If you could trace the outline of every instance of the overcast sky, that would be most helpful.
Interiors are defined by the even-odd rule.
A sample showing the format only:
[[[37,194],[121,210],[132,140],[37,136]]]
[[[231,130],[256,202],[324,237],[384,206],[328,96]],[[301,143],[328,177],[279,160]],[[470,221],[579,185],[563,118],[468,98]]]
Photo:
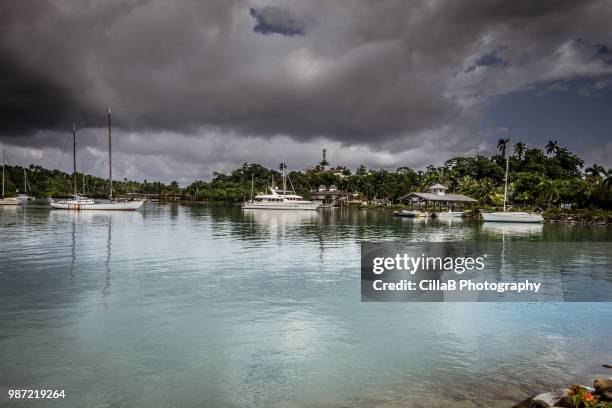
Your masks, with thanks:
[[[276,167],[284,157],[292,170],[319,162],[322,148],[327,147],[329,162],[355,168],[361,164],[374,168],[421,167],[459,155],[490,154],[494,149],[502,127],[513,126],[515,139],[539,147],[552,138],[592,162],[612,167],[612,1],[503,1],[481,0],[455,1],[274,1],[126,0],[86,1],[5,0],[0,3],[0,142],[14,164],[36,164],[66,170],[71,168],[69,143],[72,121],[78,125],[78,170],[106,175],[106,109],[110,104],[113,114],[114,175],[123,178],[190,181],[209,178],[214,171],[228,171],[246,160]]]

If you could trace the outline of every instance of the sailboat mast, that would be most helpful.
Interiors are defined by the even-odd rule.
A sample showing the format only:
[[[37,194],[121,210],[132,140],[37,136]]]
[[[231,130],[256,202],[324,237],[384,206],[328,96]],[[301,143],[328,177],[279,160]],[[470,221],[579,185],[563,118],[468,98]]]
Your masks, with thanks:
[[[108,113],[108,137],[109,159],[109,200],[113,200],[112,174],[112,149],[111,126],[111,110],[109,106]]]
[[[24,194],[27,194],[27,176],[26,169],[25,167],[23,168],[24,172]]]
[[[504,198],[503,211],[506,212],[507,195],[508,185],[509,160],[510,137],[511,133],[511,128],[508,128],[508,138],[506,139],[505,146],[505,156],[506,162],[505,175],[504,194]]]
[[[5,188],[5,152],[3,149],[2,154],[2,193],[1,198],[4,198]]]
[[[73,127],[73,172],[74,190],[74,194],[77,195],[77,184],[76,163],[76,127],[74,123],[73,123],[72,129]]]
[[[286,173],[285,175],[286,168],[286,164],[284,160],[283,159],[282,165],[282,169],[283,187],[283,194],[287,193],[286,192]]]
[[[254,173],[252,173],[251,188],[251,194],[250,201],[253,202],[254,186]]]

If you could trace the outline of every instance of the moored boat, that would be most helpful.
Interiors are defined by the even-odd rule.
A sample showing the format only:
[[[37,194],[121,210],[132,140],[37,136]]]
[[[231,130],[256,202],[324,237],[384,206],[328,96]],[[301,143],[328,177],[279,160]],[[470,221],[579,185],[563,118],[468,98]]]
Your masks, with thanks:
[[[29,185],[27,177],[27,171],[25,167],[24,167],[23,171],[24,175],[24,193],[20,194],[19,194],[15,197],[20,201],[25,203],[26,202],[31,200],[35,200],[35,197],[28,195],[28,190],[29,190],[31,194],[31,188],[29,188]]]
[[[8,197],[6,198],[2,197],[1,199],[0,197],[0,205],[7,206],[17,206],[21,204],[21,201],[16,198],[12,197]]]
[[[460,211],[452,211],[448,210],[450,211],[446,211],[436,212],[432,213],[432,217],[437,218],[443,219],[454,218],[463,218],[464,216],[464,212]]]
[[[76,210],[78,211],[83,210],[137,210],[143,205],[143,201],[106,201],[98,202],[90,198],[75,195],[72,198],[59,200],[54,200],[50,201],[50,207],[53,209]]]
[[[21,201],[16,198],[12,197],[5,197],[5,159],[6,155],[3,149],[2,154],[2,193],[0,197],[0,205],[7,206],[13,206],[20,205]]]
[[[289,210],[315,210],[321,206],[320,202],[305,200],[303,197],[296,194],[287,194],[286,192],[280,191],[274,188],[270,187],[270,194],[258,194],[251,200],[244,203],[242,207],[244,209],[266,209]]]
[[[28,194],[18,194],[16,197],[16,199],[22,202],[32,201],[35,200],[35,197],[27,195]]]
[[[281,190],[274,187],[269,187],[270,194],[261,193],[253,197],[254,179],[252,176],[251,191],[251,199],[243,203],[242,208],[246,209],[289,210],[316,210],[320,207],[322,203],[318,201],[305,200],[302,196],[296,194],[292,186],[292,191],[287,190],[286,185],[288,177],[286,173],[286,164],[283,162],[281,166],[283,181],[283,189]]]
[[[109,191],[108,200],[99,202],[87,197],[80,196],[77,192],[76,165],[76,128],[73,123],[73,163],[74,185],[74,194],[71,198],[58,200],[49,199],[49,204],[52,209],[71,210],[107,210],[131,211],[139,209],[145,203],[141,200],[123,201],[114,200],[113,195],[112,178],[111,119],[111,111],[109,107],[108,114],[108,136],[109,158]]]
[[[485,213],[484,211],[481,215],[485,221],[492,222],[507,222],[530,223],[540,223],[544,221],[542,215],[538,214],[523,212],[491,212]]]
[[[426,212],[409,210],[400,210],[392,212],[395,216],[411,218],[422,218],[427,217],[430,215]]]
[[[508,174],[509,172],[509,152],[511,128],[508,128],[508,137],[505,142],[506,143],[505,154],[506,162],[504,184],[504,193],[503,212],[482,212],[481,215],[485,222],[505,222],[528,223],[539,223],[544,221],[542,215],[538,214],[523,212],[511,212],[507,211]]]

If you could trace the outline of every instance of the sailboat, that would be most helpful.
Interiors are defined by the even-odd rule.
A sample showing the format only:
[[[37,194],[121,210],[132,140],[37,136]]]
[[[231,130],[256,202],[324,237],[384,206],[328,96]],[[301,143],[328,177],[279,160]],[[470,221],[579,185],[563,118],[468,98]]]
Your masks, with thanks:
[[[24,174],[24,189],[22,194],[19,194],[15,197],[22,202],[25,202],[29,200],[33,200],[36,198],[28,195],[28,191],[29,189],[31,193],[31,188],[29,188],[29,184],[27,178],[27,171],[25,167],[23,168]]]
[[[286,165],[283,161],[281,167],[283,182],[283,189],[280,190],[275,187],[273,181],[270,190],[270,194],[258,194],[253,198],[254,181],[252,177],[251,190],[251,199],[243,204],[242,209],[262,209],[285,210],[315,210],[321,206],[321,202],[306,200],[301,196],[296,194],[290,179],[292,190],[288,191],[286,183],[288,178],[286,171]]]
[[[107,201],[98,202],[90,198],[78,195],[77,188],[76,165],[76,128],[73,123],[73,161],[74,183],[74,194],[70,199],[60,200],[50,200],[50,205],[52,209],[78,210],[138,210],[143,204],[143,200],[123,201],[118,201],[113,199],[112,179],[112,149],[111,126],[111,110],[109,107],[108,114],[108,137],[109,159],[109,193]]]
[[[20,202],[17,198],[11,197],[5,198],[5,159],[6,155],[4,149],[2,152],[2,194],[0,197],[0,205],[7,205],[13,206],[21,204],[21,200]]]
[[[527,223],[539,223],[543,222],[543,218],[540,214],[536,214],[525,212],[507,212],[507,196],[508,184],[509,162],[509,154],[510,142],[511,128],[508,128],[508,137],[506,141],[505,156],[506,161],[505,174],[504,195],[503,212],[483,212],[481,214],[485,222],[504,222]]]

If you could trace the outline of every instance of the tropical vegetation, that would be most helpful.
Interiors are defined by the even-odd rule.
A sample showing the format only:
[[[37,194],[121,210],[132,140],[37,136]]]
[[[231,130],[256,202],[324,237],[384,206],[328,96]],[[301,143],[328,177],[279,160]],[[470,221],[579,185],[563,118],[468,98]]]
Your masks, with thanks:
[[[596,208],[608,210],[612,208],[612,169],[607,169],[597,164],[585,167],[582,159],[552,139],[542,148],[529,148],[521,141],[510,147],[506,139],[500,139],[498,145],[499,153],[492,156],[459,157],[451,158],[439,167],[431,165],[424,170],[416,170],[404,165],[394,171],[382,169],[371,169],[361,166],[354,172],[343,166],[331,167],[325,158],[310,170],[289,172],[289,187],[293,187],[298,194],[309,197],[309,192],[321,186],[335,185],[338,189],[359,194],[359,198],[365,201],[380,200],[397,203],[404,194],[416,191],[426,191],[427,187],[438,182],[447,186],[450,193],[464,194],[475,198],[481,207],[493,207],[502,205],[503,197],[506,152],[509,157],[509,201],[516,206],[539,207],[543,209],[557,208],[562,204],[576,208]],[[144,194],[158,195],[162,198],[235,202],[243,201],[250,196],[252,180],[255,193],[265,191],[274,178],[276,186],[281,184],[281,167],[270,169],[256,163],[245,163],[229,173],[214,173],[210,181],[197,180],[182,188],[177,181],[166,184],[159,182],[122,180],[113,182],[115,195]],[[49,170],[32,164],[28,169],[28,179],[33,195],[45,197],[71,194],[74,189],[72,175],[56,170]],[[93,197],[105,196],[109,186],[105,179],[78,173],[77,178],[79,191]],[[23,190],[23,168],[16,166],[7,166],[7,196]]]

